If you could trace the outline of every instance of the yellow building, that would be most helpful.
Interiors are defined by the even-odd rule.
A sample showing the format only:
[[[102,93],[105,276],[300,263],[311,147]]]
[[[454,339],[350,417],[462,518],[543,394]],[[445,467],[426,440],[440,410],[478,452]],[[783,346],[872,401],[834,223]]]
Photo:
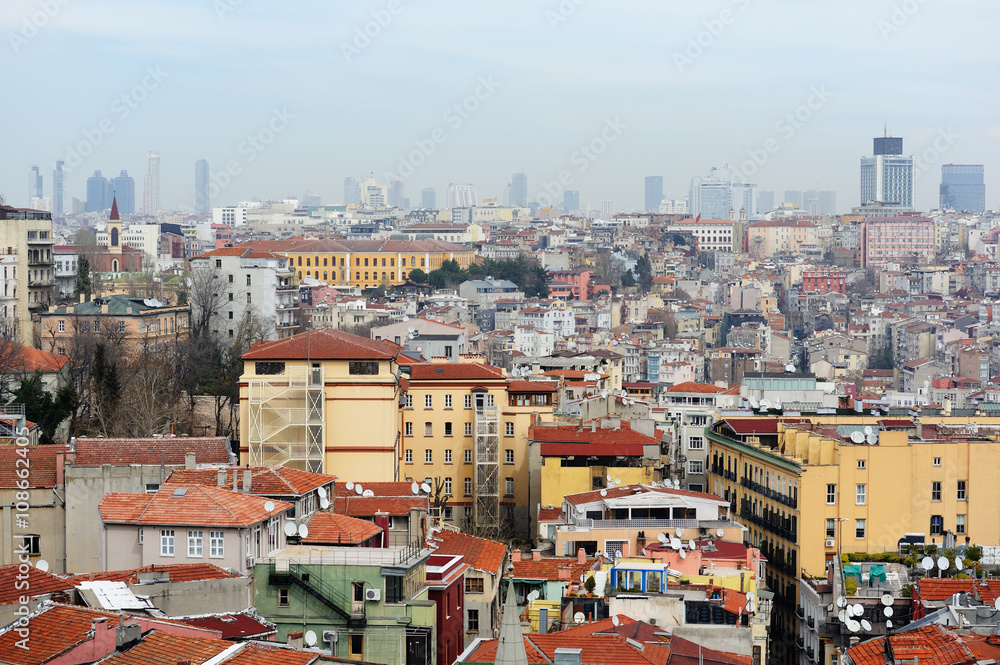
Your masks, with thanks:
[[[816,245],[818,241],[817,226],[811,222],[799,220],[774,220],[755,222],[746,227],[747,245],[747,251],[753,257],[759,259],[769,258],[778,253],[799,253],[801,245]]]
[[[240,380],[240,456],[242,464],[288,466],[318,473],[331,473],[342,478],[377,482],[398,480],[396,460],[401,454],[399,431],[399,370],[395,361],[400,348],[392,343],[372,340],[332,329],[319,329],[253,347],[243,355],[244,372]]]
[[[417,269],[429,272],[440,268],[444,261],[454,260],[464,269],[474,262],[474,251],[463,246],[434,239],[414,240],[351,240],[294,238],[285,240],[255,241],[244,246],[263,251],[270,251],[288,257],[299,278],[311,277],[333,286],[349,286],[363,289],[404,284],[412,270]]]
[[[478,357],[466,357],[460,362],[439,362],[415,364],[405,370],[408,374],[403,397],[402,428],[403,451],[399,476],[410,480],[439,479],[449,498],[444,519],[489,535],[512,533],[527,537],[529,521],[529,486],[528,433],[533,418],[551,422],[553,402],[558,383],[550,381],[508,380],[503,369],[487,365]]]
[[[733,512],[748,529],[747,543],[760,549],[768,559],[766,585],[775,592],[775,634],[795,633],[794,614],[798,596],[797,579],[803,572],[822,574],[826,560],[841,552],[896,552],[904,536],[923,535],[926,543],[942,543],[947,532],[958,540],[988,545],[1000,545],[1000,525],[995,516],[1000,497],[994,470],[1000,467],[1000,418],[979,418],[971,425],[968,418],[931,417],[890,419],[867,416],[810,415],[806,418],[748,417],[722,419],[706,430],[709,446],[710,491],[730,501]]]

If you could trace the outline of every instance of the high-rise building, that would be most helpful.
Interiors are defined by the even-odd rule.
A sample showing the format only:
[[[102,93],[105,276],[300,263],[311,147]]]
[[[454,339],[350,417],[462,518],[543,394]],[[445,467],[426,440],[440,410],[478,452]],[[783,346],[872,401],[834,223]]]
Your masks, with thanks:
[[[209,165],[206,159],[198,159],[195,164],[194,206],[196,213],[207,213],[211,211],[209,188]]]
[[[31,167],[29,172],[28,195],[29,199],[43,197],[43,178],[37,165]]]
[[[774,191],[760,190],[757,194],[757,213],[760,215],[766,215],[774,210]]]
[[[785,190],[784,195],[784,203],[787,203],[799,209],[803,209],[803,192],[798,190]]]
[[[359,185],[360,187],[358,180],[352,177],[347,177],[344,181],[344,205],[360,205]]]
[[[117,207],[120,214],[135,214],[135,186],[134,179],[128,175],[127,170],[121,170],[119,176],[110,180],[110,184],[111,198],[117,201]]]
[[[509,206],[514,207],[527,207],[528,199],[527,177],[524,171],[512,175]]]
[[[613,200],[609,199],[605,199],[602,204],[602,215],[604,219],[609,220],[613,217],[615,211],[614,206]]]
[[[860,170],[861,180],[861,205],[879,204],[887,208],[896,208],[900,210],[911,210],[913,206],[914,183],[915,179],[913,158],[902,156],[903,144],[902,138],[885,136],[874,139],[874,157],[862,157]]]
[[[104,178],[100,170],[95,170],[94,174],[87,181],[87,195],[85,212],[99,212],[110,208],[111,201],[110,196],[110,184],[107,178]]]
[[[807,190],[805,191],[786,192],[786,194],[796,194],[795,205],[807,214],[815,216],[832,215],[836,214],[836,192],[825,190]]]
[[[432,187],[428,187],[423,189],[421,193],[421,205],[423,209],[436,209],[436,189]]]
[[[365,209],[375,209],[385,207],[387,203],[387,187],[376,182],[373,176],[369,176],[362,181],[359,186],[359,198],[361,207]]]
[[[647,176],[645,179],[645,212],[657,212],[663,199],[663,176]]]
[[[64,173],[63,171],[64,161],[57,161],[53,174],[53,214],[59,215],[64,214],[65,203],[64,194]]]
[[[400,179],[394,179],[389,182],[387,193],[387,203],[389,207],[403,208],[404,196],[404,182]]]
[[[159,152],[148,152],[148,163],[145,184],[143,212],[148,215],[156,214],[161,209],[160,186],[160,161]]]
[[[562,209],[564,213],[568,213],[580,210],[580,194],[578,190],[566,190],[564,193],[563,204]]]
[[[954,210],[959,212],[978,213],[984,212],[986,207],[985,200],[984,165],[968,165],[948,164],[942,166],[942,178],[940,188],[940,208]]]
[[[732,170],[712,168],[709,177],[692,177],[690,200],[690,214],[708,219],[733,219],[750,218],[756,216],[757,204],[757,185],[737,181],[738,172]]]
[[[819,215],[836,215],[837,213],[836,192],[831,190],[822,190],[818,192],[819,208]]]
[[[449,208],[460,208],[478,206],[478,201],[476,191],[474,185],[470,184],[466,185],[456,185],[450,182],[447,192],[447,203]]]

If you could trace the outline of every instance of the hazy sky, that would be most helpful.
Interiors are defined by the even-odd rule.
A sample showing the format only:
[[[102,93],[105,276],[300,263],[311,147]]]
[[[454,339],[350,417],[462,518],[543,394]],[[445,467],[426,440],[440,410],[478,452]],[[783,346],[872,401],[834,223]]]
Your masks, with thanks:
[[[996,0],[714,0],[710,1],[508,0],[497,2],[386,0],[348,2],[233,0],[3,0],[0,70],[5,87],[0,144],[0,189],[14,205],[26,205],[28,169],[41,165],[48,197],[55,160],[80,161],[67,180],[67,195],[85,198],[85,180],[96,168],[111,176],[126,168],[135,179],[140,205],[148,150],[161,153],[163,207],[191,209],[195,159],[206,158],[220,187],[211,204],[318,193],[326,204],[341,201],[345,175],[402,173],[407,197],[418,204],[422,187],[436,186],[440,205],[449,182],[475,184],[480,197],[499,196],[514,171],[526,170],[531,197],[559,189],[559,174],[587,205],[613,198],[617,210],[642,207],[644,175],[663,175],[666,194],[683,199],[691,179],[715,166],[738,166],[764,190],[835,189],[841,211],[858,204],[860,156],[871,154],[871,138],[884,130],[904,138],[904,152],[927,159],[927,171],[917,182],[917,206],[936,206],[941,163],[985,163],[988,207],[1000,209],[1000,51],[995,47],[1000,5]]]

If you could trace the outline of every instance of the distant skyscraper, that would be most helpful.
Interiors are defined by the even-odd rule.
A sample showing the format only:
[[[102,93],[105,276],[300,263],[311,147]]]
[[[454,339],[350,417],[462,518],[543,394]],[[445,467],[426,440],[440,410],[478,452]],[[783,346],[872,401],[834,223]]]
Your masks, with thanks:
[[[120,214],[135,214],[135,186],[134,179],[128,175],[126,170],[121,170],[119,176],[110,180],[111,197],[117,202],[117,207]]]
[[[580,194],[578,190],[565,190],[562,209],[564,213],[568,213],[580,210]]]
[[[478,206],[478,199],[476,190],[473,184],[468,184],[463,188],[464,194],[464,201],[463,205],[467,207]]]
[[[819,198],[819,215],[836,215],[837,213],[836,192],[831,190],[822,190],[818,192]]]
[[[478,201],[475,188],[472,184],[464,185],[456,185],[450,182],[447,192],[447,204],[449,208],[453,208],[472,207],[478,205]]]
[[[362,181],[359,187],[359,193],[360,205],[366,209],[377,209],[387,206],[387,186],[376,183],[374,176],[370,176]]]
[[[948,164],[942,166],[942,178],[940,188],[940,207],[960,212],[981,213],[985,211],[984,165],[964,165]]]
[[[663,199],[663,176],[647,176],[645,179],[645,212],[658,212],[660,204]]]
[[[359,190],[359,184],[358,180],[352,177],[347,177],[344,181],[344,205],[360,205]]]
[[[513,207],[525,207],[528,203],[528,195],[527,178],[526,173],[522,172],[513,174],[511,183],[510,198],[509,206]]]
[[[53,172],[53,213],[57,215],[64,214],[65,201],[64,196],[64,173],[63,171],[64,161],[57,161],[56,166]]]
[[[31,167],[29,174],[29,179],[28,194],[29,200],[32,198],[43,198],[43,178],[37,165]]]
[[[160,186],[160,161],[159,152],[148,152],[148,163],[145,184],[143,212],[148,215],[155,214],[161,209]]]
[[[110,184],[107,178],[104,178],[100,170],[95,170],[94,175],[87,180],[87,195],[85,212],[99,212],[110,208]]]
[[[757,213],[760,215],[766,215],[774,210],[774,191],[760,190],[757,194]]]
[[[404,196],[404,184],[402,180],[398,179],[394,179],[389,182],[387,194],[387,202],[389,207],[403,208]]]
[[[423,189],[421,193],[421,207],[424,209],[436,209],[436,189],[432,187],[428,187]]]
[[[608,220],[612,218],[615,212],[613,200],[609,199],[603,200],[602,209],[602,214],[604,219]]]
[[[909,211],[913,206],[914,182],[914,170],[913,157],[903,157],[903,138],[885,136],[874,139],[874,157],[862,157],[860,166],[861,184],[861,205],[877,204]]]
[[[194,206],[196,213],[206,213],[211,212],[210,196],[209,191],[209,165],[206,159],[198,159],[195,164]]]
[[[800,209],[803,209],[803,192],[798,190],[786,190],[784,193],[784,203],[788,203]]]
[[[713,168],[708,177],[692,177],[690,200],[690,214],[708,219],[740,219],[743,214],[750,218],[756,215],[757,205],[757,185],[740,182],[736,180],[737,172],[726,169]]]

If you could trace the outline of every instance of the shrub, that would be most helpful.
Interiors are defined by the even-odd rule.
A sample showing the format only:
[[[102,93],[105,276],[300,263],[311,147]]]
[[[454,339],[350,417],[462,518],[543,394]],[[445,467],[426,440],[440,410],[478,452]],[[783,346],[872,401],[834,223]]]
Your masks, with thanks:
[[[900,590],[900,597],[908,598],[912,597],[913,586],[909,584],[907,585],[903,585]]]
[[[909,567],[913,567],[914,563],[915,563],[914,558],[910,556],[907,556],[902,559],[902,563],[907,566]]]
[[[848,578],[845,582],[845,589],[847,596],[853,596],[856,594],[858,585],[857,581],[852,578]]]
[[[596,581],[594,576],[589,576],[584,583],[584,587],[589,594],[593,594],[596,587]]]

